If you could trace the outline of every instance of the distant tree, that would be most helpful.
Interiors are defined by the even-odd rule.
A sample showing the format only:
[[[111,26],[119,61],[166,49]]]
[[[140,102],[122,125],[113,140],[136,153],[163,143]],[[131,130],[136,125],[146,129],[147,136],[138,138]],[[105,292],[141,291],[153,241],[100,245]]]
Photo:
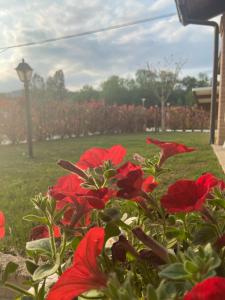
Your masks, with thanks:
[[[99,91],[98,91],[91,86],[89,85],[84,85],[80,91],[79,92],[80,100],[98,100],[100,98],[100,94]]]
[[[151,71],[148,69],[138,69],[135,75],[137,88],[138,88],[138,98],[140,99],[145,98],[146,100],[145,106],[149,106],[157,104],[158,101],[155,96],[152,86],[152,81],[154,81],[156,77],[156,76],[153,71]]]
[[[57,70],[54,75],[53,79],[55,84],[56,92],[56,98],[54,98],[61,101],[64,100],[66,95],[65,82],[63,70]]]
[[[198,87],[198,79],[194,77],[190,76],[187,76],[183,78],[180,82],[185,90],[188,91],[192,90],[194,88]]]
[[[199,73],[198,76],[198,87],[206,87],[210,86],[210,81],[208,76],[207,73]]]
[[[32,99],[35,100],[41,101],[42,100],[45,98],[45,82],[43,77],[36,73],[35,73],[32,78],[31,83],[31,91]]]
[[[127,89],[124,85],[124,80],[118,76],[112,76],[106,80],[107,81],[103,82],[101,86],[102,90],[102,95],[105,100],[107,104],[124,104],[124,98],[126,97],[127,93]]]
[[[151,88],[156,98],[157,98],[161,105],[161,128],[163,131],[166,129],[165,118],[165,105],[175,88],[178,83],[178,79],[181,69],[183,65],[183,62],[174,62],[171,60],[165,60],[163,64],[163,66],[160,62],[158,65],[154,67],[150,67],[149,63],[147,66],[147,71],[146,75],[148,79],[151,86]]]
[[[65,82],[63,70],[57,70],[54,75],[53,77],[49,76],[46,82],[46,90],[47,98],[53,100],[59,100],[61,101],[65,99],[67,91],[66,90],[65,86]]]

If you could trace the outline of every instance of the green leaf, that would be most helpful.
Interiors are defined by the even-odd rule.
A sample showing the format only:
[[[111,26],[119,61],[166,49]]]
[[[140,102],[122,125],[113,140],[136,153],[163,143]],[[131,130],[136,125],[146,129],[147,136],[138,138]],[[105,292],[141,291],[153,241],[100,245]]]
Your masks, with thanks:
[[[198,266],[192,262],[190,261],[185,261],[184,264],[184,270],[189,273],[197,273],[199,270]]]
[[[177,292],[176,287],[174,282],[169,282],[161,281],[161,282],[158,288],[157,289],[157,293],[158,299],[163,300],[174,300],[178,299],[177,296]]]
[[[46,224],[44,225],[48,224],[48,221],[46,217],[42,217],[37,215],[26,215],[28,216],[24,216],[23,219],[23,220],[31,222],[35,222],[43,224]]]
[[[66,204],[68,205],[65,205],[62,209],[57,212],[56,213],[54,217],[54,221],[56,222],[60,221],[64,214],[68,208],[69,206],[70,208],[70,204]]]
[[[167,227],[166,234],[167,238],[170,239],[175,238],[181,241],[185,239],[186,236],[184,230],[183,230],[180,228],[173,227],[169,227],[168,229]]]
[[[155,289],[154,288],[151,284],[148,284],[147,289],[146,296],[146,300],[158,300],[157,294]]]
[[[113,237],[118,236],[121,232],[119,228],[116,224],[112,223],[108,223],[105,228],[105,243],[109,238]]]
[[[19,265],[13,262],[9,262],[6,267],[3,273],[2,277],[2,281],[5,282],[9,279],[7,278],[16,271]]]
[[[104,222],[116,222],[120,220],[121,219],[121,215],[120,211],[116,208],[106,208],[103,213],[100,214],[101,218]]]
[[[45,285],[46,281],[44,279],[41,287],[40,289],[39,287],[38,296],[38,300],[45,300],[45,291],[46,293],[45,289]]]
[[[197,245],[203,245],[216,240],[216,236],[217,236],[215,228],[211,225],[207,224],[205,224],[196,232],[193,239],[193,243]]]
[[[26,249],[29,251],[34,251],[46,254],[48,255],[51,254],[51,248],[50,239],[48,238],[43,238],[45,239],[41,239],[32,241],[26,243]]]
[[[73,251],[75,251],[81,240],[81,237],[77,237],[73,238],[73,239],[70,244],[70,246],[71,246]]]
[[[189,273],[186,272],[182,263],[176,263],[171,265],[170,265],[164,269],[159,273],[159,276],[165,278],[175,280],[179,280],[186,279],[190,276]]]
[[[213,199],[209,201],[210,204],[221,207],[221,208],[225,209],[225,199]]]
[[[34,272],[38,267],[38,265],[33,262],[29,260],[26,260],[25,263],[26,263],[26,267],[28,271],[32,276]]]
[[[56,260],[55,264],[49,264],[49,263],[38,267],[35,271],[32,277],[34,281],[38,281],[42,280],[51,275],[57,272],[58,269],[60,265],[60,255],[58,254],[56,258]]]

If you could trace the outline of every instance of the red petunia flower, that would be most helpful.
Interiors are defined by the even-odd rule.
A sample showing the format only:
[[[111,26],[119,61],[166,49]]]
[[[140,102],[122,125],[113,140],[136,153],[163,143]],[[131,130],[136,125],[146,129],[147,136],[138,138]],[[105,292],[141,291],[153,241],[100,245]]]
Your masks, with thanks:
[[[193,287],[191,291],[190,291],[184,296],[183,300],[225,300],[225,278],[219,277],[211,277],[197,284]]]
[[[89,203],[93,208],[100,209],[104,209],[105,205],[106,202],[109,201],[110,198],[114,196],[115,192],[113,190],[106,188],[100,188],[102,189],[94,190],[89,190],[85,196],[84,197]]]
[[[107,283],[107,279],[106,275],[102,272],[98,266],[97,262],[97,258],[100,254],[103,248],[104,242],[104,228],[99,227],[95,227],[90,229],[81,241],[76,250],[74,254],[74,261],[72,266],[64,272],[56,283],[51,289],[47,297],[47,300],[72,300],[76,297],[83,293],[93,289],[100,289],[105,288]]]
[[[149,137],[145,141],[149,144],[153,144],[157,146],[161,149],[161,153],[160,158],[159,167],[170,157],[175,155],[178,154],[195,151],[195,148],[184,146],[186,145],[176,143],[174,142],[166,142],[160,141],[156,139],[153,139]]]
[[[85,170],[89,168],[94,168],[102,166],[105,161],[111,161],[111,163],[115,166],[121,163],[123,159],[126,154],[126,149],[124,148],[120,145],[114,145],[114,146],[108,149],[102,148],[97,148],[95,147],[88,150],[81,156],[79,161],[75,164],[81,169]]]
[[[204,173],[197,181],[198,183],[203,184],[209,188],[210,190],[215,187],[217,187],[222,190],[225,189],[225,182],[223,180],[219,179],[212,174],[210,173]]]
[[[65,198],[66,197],[74,197],[77,195],[83,194],[87,192],[86,191],[81,185],[83,182],[81,178],[74,174],[69,174],[64,176],[63,176],[58,179],[56,184],[52,187],[49,189],[49,193],[53,198],[57,200],[61,200]]]
[[[49,232],[47,226],[41,225],[37,226],[36,226],[31,229],[30,240],[36,240],[45,238],[49,238]],[[61,237],[60,228],[57,226],[53,226],[54,236],[57,238]]]
[[[0,239],[4,238],[5,234],[5,219],[4,215],[0,210]]]
[[[120,190],[118,191],[117,195],[120,197],[128,199],[136,198],[143,195],[143,193],[152,192],[153,190],[157,185],[153,176],[150,176],[146,178],[144,178],[144,174],[140,166],[137,166],[129,162],[121,166],[117,171],[117,175],[115,176],[119,179],[117,183],[117,184]]]
[[[167,193],[161,199],[161,204],[167,211],[171,213],[186,212],[197,211],[201,210],[203,206],[209,192],[209,187],[203,182],[201,176],[197,181],[189,180],[179,180],[170,186],[169,187]]]

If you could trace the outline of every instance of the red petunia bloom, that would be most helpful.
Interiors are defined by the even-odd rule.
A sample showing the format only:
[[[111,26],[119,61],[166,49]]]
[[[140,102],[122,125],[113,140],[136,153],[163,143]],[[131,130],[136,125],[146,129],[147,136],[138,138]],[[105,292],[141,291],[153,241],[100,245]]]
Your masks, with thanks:
[[[53,197],[53,198],[57,200],[56,207],[57,210],[61,210],[67,205],[68,207],[65,212],[62,222],[65,225],[70,225],[72,221],[73,216],[77,214],[77,221],[75,225],[79,225],[79,221],[85,216],[85,224],[87,224],[89,217],[89,213],[93,207],[89,204],[88,200],[82,197],[87,194],[88,190],[84,189],[81,185],[83,182],[77,175],[73,174],[69,174],[58,179],[57,183],[49,189],[49,195]]]
[[[49,232],[47,226],[41,225],[37,226],[36,226],[31,229],[30,240],[36,240],[45,238],[49,238]],[[58,226],[54,226],[53,229],[54,233],[54,237],[58,238],[61,237],[60,228]]]
[[[193,287],[191,291],[190,291],[184,296],[183,300],[225,300],[225,278],[219,277],[211,277],[197,284]]]
[[[4,238],[5,234],[5,219],[4,215],[0,210],[0,239]]]
[[[106,188],[100,188],[102,189],[94,190],[89,190],[85,196],[84,197],[89,203],[93,208],[100,209],[104,209],[105,205],[106,202],[109,201],[110,198],[114,196],[115,192],[113,190]]]
[[[199,183],[203,184],[209,188],[210,190],[215,187],[217,187],[222,190],[225,189],[225,182],[223,180],[219,179],[212,174],[210,173],[205,173],[196,181]]]
[[[74,197],[77,195],[83,194],[87,192],[86,191],[81,185],[83,183],[82,179],[75,174],[69,174],[64,176],[63,176],[58,179],[56,184],[52,187],[49,189],[49,193],[53,198],[57,200],[61,200],[65,198],[66,197]]]
[[[83,182],[77,175],[73,174],[69,174],[58,179],[57,184],[49,189],[49,194],[57,200],[63,201],[68,203],[72,203],[77,202],[81,205],[86,205],[85,201],[88,201],[91,207],[94,208],[100,209],[104,208],[105,204],[113,194],[112,190],[104,188],[97,190],[89,190],[82,187]]]
[[[62,274],[58,281],[54,284],[49,293],[46,300],[72,300],[76,297],[83,293],[93,289],[100,289],[105,288],[107,283],[107,279],[106,275],[102,272],[98,266],[97,262],[97,258],[100,254],[103,248],[104,242],[104,234],[105,236],[104,228],[99,227],[95,227],[90,229],[81,241],[76,250],[74,254],[74,258],[73,265]]]
[[[85,170],[89,168],[94,168],[102,166],[105,161],[111,161],[111,163],[115,166],[121,163],[123,159],[126,154],[126,149],[124,148],[120,145],[114,145],[114,146],[108,149],[95,147],[88,150],[82,155],[81,154],[80,160],[75,164],[80,168],[84,170]]]
[[[204,204],[208,194],[210,190],[208,186],[204,182],[201,177],[197,181],[189,180],[179,180],[170,186],[169,187],[167,193],[161,199],[161,204],[167,211],[171,213],[186,212],[197,211],[201,210]]]
[[[117,195],[120,197],[128,199],[136,198],[143,195],[143,193],[152,192],[157,185],[153,176],[150,176],[146,178],[144,178],[144,174],[140,166],[137,166],[129,162],[127,162],[117,170],[117,174],[116,176],[118,179],[117,184],[120,190],[118,191]]]
[[[156,139],[153,139],[149,137],[145,141],[149,144],[153,144],[157,146],[161,149],[161,153],[160,158],[159,167],[170,157],[175,155],[178,154],[195,151],[195,148],[184,146],[186,145],[176,143],[174,142],[166,142],[160,141]]]

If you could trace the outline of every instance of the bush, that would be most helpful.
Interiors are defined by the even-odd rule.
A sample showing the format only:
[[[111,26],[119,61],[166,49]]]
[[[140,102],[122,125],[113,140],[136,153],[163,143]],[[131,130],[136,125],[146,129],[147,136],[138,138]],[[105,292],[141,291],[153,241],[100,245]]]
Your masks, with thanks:
[[[150,107],[146,109],[141,106],[127,105],[118,106],[114,105],[109,106],[105,105],[103,101],[93,102],[95,101],[87,102],[82,104],[69,101],[34,101],[32,104],[32,110],[33,132],[34,139],[39,141],[58,137],[62,138],[92,134],[105,134],[132,133],[143,132],[146,128],[152,128],[157,131],[160,126],[160,111],[158,107]],[[21,142],[25,139],[26,125],[24,113],[24,104],[23,99],[10,100],[0,101],[1,110],[0,115],[1,119],[0,128],[0,136],[4,136],[13,143]],[[198,129],[202,130],[209,128],[209,113],[199,109],[191,107],[167,107],[166,112],[166,123],[167,129],[177,130]]]

